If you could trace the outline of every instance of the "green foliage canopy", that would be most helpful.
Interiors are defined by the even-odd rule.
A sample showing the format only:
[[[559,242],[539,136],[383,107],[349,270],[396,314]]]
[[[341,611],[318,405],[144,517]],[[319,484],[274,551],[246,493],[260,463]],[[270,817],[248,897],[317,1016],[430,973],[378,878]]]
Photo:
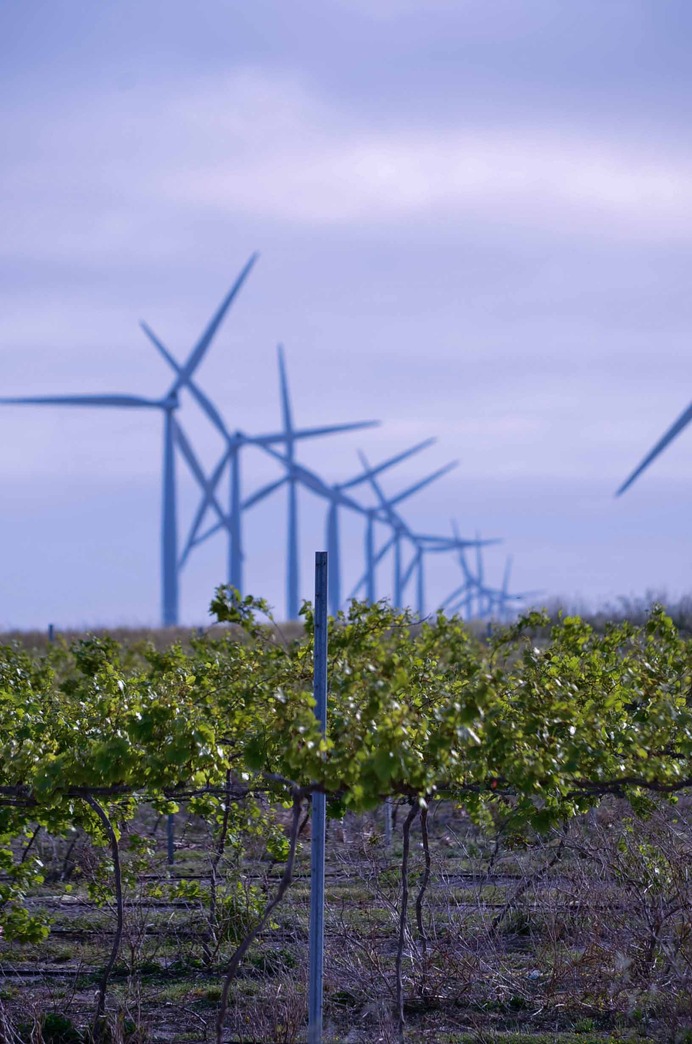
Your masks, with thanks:
[[[202,813],[219,807],[208,801],[218,795],[249,801],[266,791],[282,802],[319,788],[327,793],[332,813],[371,808],[390,795],[424,803],[444,795],[464,804],[471,815],[481,819],[498,806],[520,827],[546,828],[586,809],[606,793],[621,793],[643,806],[648,790],[672,794],[692,784],[691,648],[660,609],[654,610],[643,628],[621,623],[599,635],[574,616],[560,620],[539,645],[534,635],[547,624],[545,618],[532,613],[485,645],[472,637],[460,621],[440,615],[421,624],[383,604],[356,603],[330,624],[328,734],[323,740],[312,711],[312,608],[304,605],[305,639],[283,642],[277,628],[259,622],[266,605],[221,587],[211,605],[218,620],[233,625],[161,653],[147,646],[132,656],[111,639],[90,637],[35,657],[15,646],[0,647],[0,854],[12,871],[0,901],[7,925],[18,918],[30,863],[11,859],[11,844],[41,825],[58,835],[78,826],[103,842],[102,825],[86,797],[105,802],[115,823],[127,820],[141,801],[168,812],[186,798]]]

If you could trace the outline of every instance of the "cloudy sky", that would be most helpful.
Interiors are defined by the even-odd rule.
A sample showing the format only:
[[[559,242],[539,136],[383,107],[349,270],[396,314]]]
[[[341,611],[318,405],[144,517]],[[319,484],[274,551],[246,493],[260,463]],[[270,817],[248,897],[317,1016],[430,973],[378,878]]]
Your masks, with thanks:
[[[379,419],[381,428],[301,447],[301,459],[334,482],[358,471],[357,448],[376,461],[430,435],[438,443],[382,480],[391,495],[454,458],[459,467],[405,506],[405,519],[419,531],[448,533],[452,516],[464,532],[504,538],[485,558],[487,579],[498,582],[511,554],[514,587],[593,604],[654,589],[678,596],[692,587],[692,428],[619,500],[612,493],[692,398],[690,262],[692,239],[690,0],[247,0],[0,0],[0,350],[3,396],[108,391],[163,396],[171,373],[138,328],[144,318],[182,361],[251,252],[262,255],[197,375],[234,430],[272,431],[280,424],[276,344],[285,343],[297,424]],[[4,408],[0,410],[0,628],[155,622],[158,616],[162,419],[153,412]],[[282,615],[285,499],[279,492],[248,517],[247,586],[269,597]],[[220,537],[192,554],[182,580],[182,619],[202,623],[213,586],[224,579],[225,548]],[[301,500],[303,591],[309,596],[312,551],[323,543],[323,506],[308,495]],[[184,399],[179,417],[208,468],[221,451],[213,434]],[[428,578],[431,605],[459,583],[458,564],[438,557]],[[346,579],[360,570],[362,534],[355,519],[344,525]],[[247,494],[277,475],[271,463],[248,453],[244,481]],[[180,469],[181,536],[195,504],[195,491]]]

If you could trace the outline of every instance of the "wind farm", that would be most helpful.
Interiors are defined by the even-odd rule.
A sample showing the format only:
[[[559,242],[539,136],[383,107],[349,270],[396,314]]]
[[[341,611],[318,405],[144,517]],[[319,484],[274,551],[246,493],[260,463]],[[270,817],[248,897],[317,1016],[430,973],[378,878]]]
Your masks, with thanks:
[[[0,1044],[692,1044],[692,554],[689,250],[692,234],[690,1],[336,0],[329,2],[0,2],[0,228]]]
[[[365,431],[380,424],[376,419],[338,420],[331,424],[299,425],[295,422],[286,351],[279,343],[277,357],[281,421],[273,431],[252,432],[236,429],[226,419],[227,411],[204,387],[197,373],[258,261],[256,252],[248,259],[200,335],[181,362],[147,322],[140,323],[143,333],[172,373],[172,381],[159,399],[127,393],[17,395],[0,397],[0,408],[157,410],[163,419],[163,445],[160,487],[160,623],[164,628],[180,624],[180,591],[184,570],[191,568],[195,549],[213,541],[220,552],[217,579],[246,595],[246,551],[244,533],[251,511],[262,502],[283,498],[283,507],[274,510],[274,542],[284,546],[284,605],[277,610],[282,619],[296,620],[308,591],[301,575],[300,540],[302,502],[308,493],[312,509],[321,504],[323,540],[330,557],[330,611],[335,616],[351,598],[361,597],[370,602],[385,599],[398,609],[411,608],[419,618],[444,607],[470,619],[506,618],[512,607],[522,605],[523,597],[509,592],[507,572],[501,587],[486,585],[481,550],[499,541],[461,536],[457,527],[452,536],[418,533],[402,512],[404,503],[457,468],[457,460],[437,468],[388,495],[382,485],[383,476],[436,443],[434,435],[397,452],[373,467],[362,450],[357,451],[361,470],[350,479],[337,481],[300,462],[300,448],[313,440]],[[465,583],[435,605],[426,599],[426,557],[444,555],[461,563]],[[362,528],[362,564],[354,570],[361,577],[344,600],[344,564],[340,535],[341,516],[346,514]],[[222,440],[222,452],[211,466],[202,459],[186,421],[192,410]],[[243,461],[249,450],[259,451],[280,473],[270,482],[256,483]],[[194,490],[189,529],[181,539],[181,476],[184,471]],[[463,553],[475,550],[476,572],[469,570]]]

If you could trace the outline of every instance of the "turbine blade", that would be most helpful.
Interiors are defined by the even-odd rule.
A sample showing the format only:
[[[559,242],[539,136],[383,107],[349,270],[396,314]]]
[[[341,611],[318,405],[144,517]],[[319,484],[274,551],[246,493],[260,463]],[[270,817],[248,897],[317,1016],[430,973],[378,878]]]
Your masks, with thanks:
[[[458,466],[458,461],[454,461],[449,464],[439,469],[398,495],[389,502],[392,507],[411,496]]]
[[[208,397],[201,390],[196,383],[190,380],[184,385],[214,426],[219,432],[223,438],[227,439],[231,438],[225,423],[220,413]]]
[[[446,607],[452,600],[458,597],[466,592],[468,586],[466,581],[460,585],[444,600],[442,604],[442,608]]]
[[[225,523],[222,521],[218,521],[196,538],[193,542],[192,546],[196,546],[202,543],[217,533],[220,529],[225,527]]]
[[[401,586],[404,591],[412,575],[415,568],[418,564],[419,560],[418,555],[414,555],[404,572],[401,579]]]
[[[392,510],[392,502],[388,501],[383,492],[363,451],[358,450],[358,454],[365,472],[368,472],[367,480],[374,491],[385,513],[386,519],[390,524],[395,525],[398,520]]]
[[[301,439],[317,437],[376,427],[381,425],[381,421],[364,421],[358,422],[346,423],[328,426],[294,430],[293,435],[294,439]]]
[[[367,472],[367,480],[375,492],[389,524],[393,526],[397,535],[403,534],[415,543],[415,537],[399,515],[393,510],[394,506],[410,496],[453,468],[457,466],[457,462],[453,462],[438,470],[391,499],[386,498],[364,453],[359,450],[359,456],[365,472]]]
[[[381,422],[377,421],[365,421],[321,427],[298,429],[292,432],[293,440],[306,439],[379,426]],[[263,436],[249,436],[245,438],[249,445],[265,446],[286,441],[286,431]]]
[[[386,542],[373,558],[373,566],[376,566],[384,557],[386,553],[390,550],[394,543],[396,538],[392,537]],[[368,576],[367,570],[360,578],[350,593],[347,600],[349,601],[355,597],[357,593],[367,582]]]
[[[463,548],[460,548],[458,552],[458,561],[460,565],[467,584],[475,584],[475,579],[468,564]]]
[[[347,598],[347,602],[349,602],[357,596],[358,591],[366,585],[367,577],[368,575],[367,572],[361,576],[359,580],[356,584],[352,589]]]
[[[376,554],[374,560],[374,565],[378,565],[392,547],[396,542],[397,537],[394,535],[385,542],[385,543]]]
[[[205,503],[214,507],[221,521],[226,521],[226,516],[224,511],[217,499],[211,482],[205,474],[182,428],[176,423],[174,427],[174,438],[189,468],[205,496]]]
[[[329,486],[320,479],[318,475],[299,465],[292,465],[291,470],[292,476],[302,485],[315,494],[324,498],[331,499],[331,491]]]
[[[692,419],[692,403],[667,431],[616,492],[617,497],[626,491],[655,458],[664,450],[687,425]]]
[[[166,408],[164,401],[129,395],[83,395],[48,396],[16,397],[6,397],[0,398],[0,404],[7,405],[52,405],[135,408]]]
[[[182,368],[172,390],[176,391],[192,376],[202,360],[210,344],[226,314],[243,285],[258,258],[259,254],[253,253],[221,304]]]
[[[459,548],[480,547],[495,545],[499,544],[503,542],[501,538],[483,538],[479,540],[456,537],[455,538],[443,537],[436,535],[415,533],[415,537],[417,541],[430,542],[434,545],[426,549],[433,551],[450,551]]]
[[[287,376],[284,350],[282,345],[278,345],[277,349],[279,369],[280,385],[282,408],[282,413],[285,432],[291,440],[293,437],[293,427]]]
[[[338,487],[333,487],[324,482],[318,474],[302,465],[296,463],[291,459],[272,449],[264,444],[263,448],[266,453],[285,467],[289,473],[287,477],[299,482],[318,495],[333,502],[338,502],[359,512],[366,511],[361,505],[339,491]]]
[[[347,507],[361,514],[367,513],[367,509],[356,501],[341,492],[338,487],[333,487],[324,482],[317,474],[301,465],[289,464],[291,474],[295,480],[317,495],[330,501],[332,505],[337,504]]]
[[[141,322],[140,326],[145,334],[177,374],[182,377],[183,383],[180,387],[185,387],[195,399],[201,408],[207,415],[212,423],[219,431],[224,438],[229,438],[229,434],[220,413],[206,395],[191,378],[184,377],[182,367],[145,322]]]
[[[340,488],[345,489],[361,483],[368,479],[371,474],[375,476],[435,443],[437,439],[433,437],[427,439],[371,468],[345,483],[340,483]]]
[[[140,327],[144,333],[151,342],[176,373],[180,373],[183,368],[168,350],[145,321],[140,321]]]
[[[250,508],[286,483],[289,479],[285,476],[270,485],[264,487],[248,498],[241,505],[243,510]]]
[[[202,499],[192,523],[190,529],[183,554],[185,561],[191,549],[198,542],[197,535],[206,514],[207,510],[210,505],[209,497],[206,494]],[[219,462],[213,472],[209,482],[212,491],[215,492],[222,475],[231,455],[231,450],[227,449]]]

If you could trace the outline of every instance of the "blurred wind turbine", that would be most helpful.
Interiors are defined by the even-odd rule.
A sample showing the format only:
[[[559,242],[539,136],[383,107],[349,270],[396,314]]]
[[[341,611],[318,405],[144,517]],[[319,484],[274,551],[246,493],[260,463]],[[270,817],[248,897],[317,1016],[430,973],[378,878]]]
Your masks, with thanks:
[[[203,493],[178,564],[183,567],[193,548],[206,540],[223,528],[228,532],[228,582],[239,591],[243,591],[243,568],[242,513],[282,486],[287,479],[282,479],[264,488],[244,502],[241,498],[241,479],[240,456],[242,448],[253,446],[261,448],[280,461],[285,462],[285,456],[272,451],[272,447],[287,443],[286,430],[262,435],[250,436],[240,431],[230,432],[218,410],[190,376],[183,383],[225,442],[225,450],[211,475],[207,477],[189,447],[181,447]],[[378,422],[333,425],[292,430],[290,435],[291,442],[369,427]],[[142,328],[162,356],[178,375],[182,374],[183,368],[149,327],[143,323]],[[228,512],[219,507],[217,497],[218,487],[227,469],[230,477],[230,502]],[[209,508],[214,508],[219,518],[217,522],[200,534],[201,527]]]
[[[497,612],[497,619],[502,622],[506,622],[511,617],[511,608],[512,604],[519,606],[530,598],[533,598],[545,592],[538,590],[510,593],[509,590],[509,582],[512,564],[512,558],[510,555],[507,559],[503,579],[503,583],[501,589],[495,592],[494,608],[493,612]]]
[[[339,489],[331,486],[310,469],[298,463],[296,459],[296,442],[309,438],[341,433],[377,426],[379,421],[354,422],[303,429],[294,426],[283,346],[278,345],[278,358],[283,430],[277,435],[252,437],[242,436],[245,445],[257,445],[283,467],[285,473],[277,480],[259,489],[239,505],[238,515],[254,506],[272,493],[286,486],[288,490],[286,604],[287,619],[297,619],[299,614],[299,586],[298,501],[298,486],[303,486],[323,498],[356,511],[363,511],[362,507]],[[206,539],[224,524],[218,522],[201,536],[195,537],[194,543]],[[224,463],[222,459],[210,481],[210,485],[215,487]],[[338,577],[338,561],[330,559],[330,587],[332,587],[332,569]],[[210,505],[208,498],[201,506],[200,514]],[[282,452],[273,447],[276,443],[284,444]]]
[[[177,548],[177,518],[175,448],[183,445],[181,430],[173,415],[179,406],[178,393],[192,378],[203,359],[219,327],[254,265],[258,255],[253,254],[243,269],[178,372],[166,395],[159,399],[149,399],[141,396],[90,394],[0,398],[0,405],[25,405],[160,409],[164,416],[164,431],[161,542],[161,607],[163,627],[177,624],[179,612],[179,594]]]
[[[366,510],[363,505],[346,494],[340,487],[330,485],[319,477],[313,470],[295,462],[291,463],[274,450],[269,454],[274,457],[286,467],[287,473],[282,479],[259,491],[243,505],[244,509],[254,505],[257,501],[281,486],[288,484],[290,476],[300,486],[328,502],[326,534],[326,545],[329,556],[329,610],[332,615],[336,615],[340,607],[340,551],[337,527],[333,524],[339,507],[348,509],[358,514],[364,514]]]
[[[393,578],[393,604],[395,608],[402,608],[403,596],[402,539],[412,539],[411,530],[394,508],[399,504],[424,488],[457,466],[458,462],[453,461],[391,498],[386,497],[375,475],[371,473],[367,479],[378,499],[378,509],[392,530],[392,535],[376,557],[374,553],[373,529],[369,527],[366,539],[366,568],[365,581],[369,589],[368,600],[372,600],[370,593],[374,594],[374,567],[389,549],[393,548],[394,573]],[[365,471],[373,471],[365,455],[360,451],[359,456]],[[361,587],[362,580],[357,586],[356,591]]]
[[[397,455],[345,482],[330,485],[311,469],[295,462],[291,464],[280,452],[265,448],[265,452],[284,465],[297,484],[328,502],[326,526],[326,545],[329,556],[330,567],[329,602],[331,615],[336,616],[341,607],[341,566],[338,521],[338,512],[340,508],[368,517],[372,510],[344,492],[366,481],[373,474],[379,474],[429,445],[436,440],[429,439]],[[242,504],[244,511],[275,490],[289,482],[288,474],[279,480],[261,489]],[[337,430],[351,429],[352,425],[339,426]]]
[[[460,538],[457,521],[452,519],[452,527],[457,553],[457,558],[464,577],[463,583],[452,592],[444,601],[441,607],[446,610],[453,613],[463,608],[466,620],[472,619],[474,615],[474,601],[476,601],[476,614],[478,618],[483,618],[483,607],[481,599],[486,592],[482,585],[482,558],[479,553],[480,549],[477,544],[477,556],[476,560],[477,572],[475,576],[467,561],[464,547],[459,544]]]
[[[420,617],[425,616],[424,558],[426,554],[458,552],[461,556],[465,550],[474,547],[488,546],[501,542],[497,539],[465,539],[460,537],[450,538],[411,532],[409,538],[415,547],[415,553],[402,577],[402,587],[404,591],[415,571],[417,579],[417,612]]]
[[[330,611],[334,616],[341,607],[341,566],[339,548],[339,533],[338,510],[341,505],[338,496],[333,496],[327,518],[327,548],[330,554]],[[362,471],[353,478],[333,486],[333,490],[338,493],[354,488],[366,482],[370,477],[378,475],[402,462],[433,444],[437,439],[429,438],[389,458],[374,467]],[[373,531],[375,517],[381,509],[361,508],[360,512],[366,516],[367,537],[366,545],[369,550],[368,560],[372,560],[374,553],[374,536]],[[374,594],[370,598],[370,587],[374,588],[374,575],[368,579],[368,601],[374,601]]]

